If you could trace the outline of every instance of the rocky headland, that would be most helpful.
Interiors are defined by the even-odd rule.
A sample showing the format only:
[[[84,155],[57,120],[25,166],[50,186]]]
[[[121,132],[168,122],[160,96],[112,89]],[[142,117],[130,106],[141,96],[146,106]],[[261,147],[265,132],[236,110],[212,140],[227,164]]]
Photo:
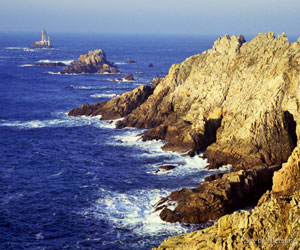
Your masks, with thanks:
[[[90,73],[98,73],[102,74],[107,73],[119,73],[119,72],[116,66],[114,66],[112,62],[107,61],[105,52],[103,50],[99,49],[100,50],[91,51],[90,50],[88,54],[80,55],[80,56],[77,61],[73,62],[60,72],[63,74],[71,74]]]
[[[86,105],[70,111],[69,115],[102,115],[102,119],[113,119],[125,117],[115,125],[119,128],[130,127],[149,128],[143,135],[143,140],[163,139],[167,141],[163,149],[184,152],[189,151],[190,156],[203,152],[209,163],[209,168],[216,168],[229,163],[234,167],[231,173],[212,176],[192,190],[184,189],[172,193],[155,207],[161,210],[160,217],[166,221],[175,222],[199,223],[220,218],[212,227],[186,235],[171,238],[163,242],[159,249],[298,249],[300,242],[299,218],[300,214],[299,195],[300,185],[298,181],[300,174],[299,132],[300,112],[300,40],[290,43],[284,33],[275,38],[274,33],[260,34],[247,43],[243,36],[224,36],[216,40],[212,49],[186,59],[184,62],[172,66],[167,76],[162,79],[155,79],[151,87],[143,86],[122,95],[109,101],[91,105]],[[229,214],[238,209],[251,204],[255,204],[259,199],[258,206],[251,211]],[[174,210],[168,207],[168,203],[178,203]]]

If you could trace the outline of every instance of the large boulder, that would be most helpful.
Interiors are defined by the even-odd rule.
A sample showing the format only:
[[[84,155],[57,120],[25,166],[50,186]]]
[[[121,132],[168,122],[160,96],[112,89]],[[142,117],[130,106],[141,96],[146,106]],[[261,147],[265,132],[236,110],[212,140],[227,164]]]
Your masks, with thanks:
[[[78,58],[78,60],[73,62],[60,72],[63,74],[68,74],[77,73],[75,74],[84,73],[117,73],[119,72],[116,66],[115,66],[110,62],[106,60],[106,55],[104,51],[100,49],[99,50],[91,51],[88,54],[82,55]]]

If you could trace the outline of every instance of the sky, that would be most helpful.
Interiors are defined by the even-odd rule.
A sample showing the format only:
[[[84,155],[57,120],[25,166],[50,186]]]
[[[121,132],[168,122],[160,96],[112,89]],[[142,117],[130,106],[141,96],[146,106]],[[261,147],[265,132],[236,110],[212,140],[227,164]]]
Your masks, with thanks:
[[[255,35],[260,32],[268,32],[272,31],[278,34],[284,32],[288,35],[300,36],[300,0],[196,0],[81,0],[0,0],[0,32],[40,32],[41,28],[46,28],[48,32],[90,33],[169,34],[221,35],[226,34],[234,35],[243,34]]]

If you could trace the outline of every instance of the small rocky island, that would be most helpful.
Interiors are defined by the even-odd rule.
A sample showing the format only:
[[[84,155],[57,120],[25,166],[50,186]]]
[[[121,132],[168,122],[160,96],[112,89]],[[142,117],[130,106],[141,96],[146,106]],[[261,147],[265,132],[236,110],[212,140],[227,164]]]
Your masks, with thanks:
[[[89,51],[89,53],[88,54],[80,55],[80,56],[77,61],[73,62],[60,72],[62,73],[60,74],[68,74],[93,73],[98,73],[102,74],[109,73],[119,73],[117,67],[113,65],[114,64],[106,60],[106,55],[104,51],[100,49],[93,51]]]
[[[47,38],[47,33],[45,29],[43,29],[42,32],[42,40],[40,41],[35,42],[31,44],[30,48],[33,49],[44,49],[55,48],[52,44],[51,46],[50,39],[49,35],[48,37],[48,41]]]

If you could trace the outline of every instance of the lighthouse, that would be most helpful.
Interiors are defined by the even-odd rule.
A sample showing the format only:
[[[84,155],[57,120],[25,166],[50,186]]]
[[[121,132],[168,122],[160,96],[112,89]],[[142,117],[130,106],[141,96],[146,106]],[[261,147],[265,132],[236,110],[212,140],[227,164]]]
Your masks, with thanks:
[[[42,32],[42,37],[41,41],[34,42],[30,47],[30,48],[34,49],[53,48],[54,48],[54,46],[50,44],[50,38],[48,35],[48,41],[47,38],[47,33],[45,29],[43,29]]]
[[[46,40],[47,34],[45,29],[43,29],[42,32],[42,40],[40,41],[45,42],[46,42]]]

